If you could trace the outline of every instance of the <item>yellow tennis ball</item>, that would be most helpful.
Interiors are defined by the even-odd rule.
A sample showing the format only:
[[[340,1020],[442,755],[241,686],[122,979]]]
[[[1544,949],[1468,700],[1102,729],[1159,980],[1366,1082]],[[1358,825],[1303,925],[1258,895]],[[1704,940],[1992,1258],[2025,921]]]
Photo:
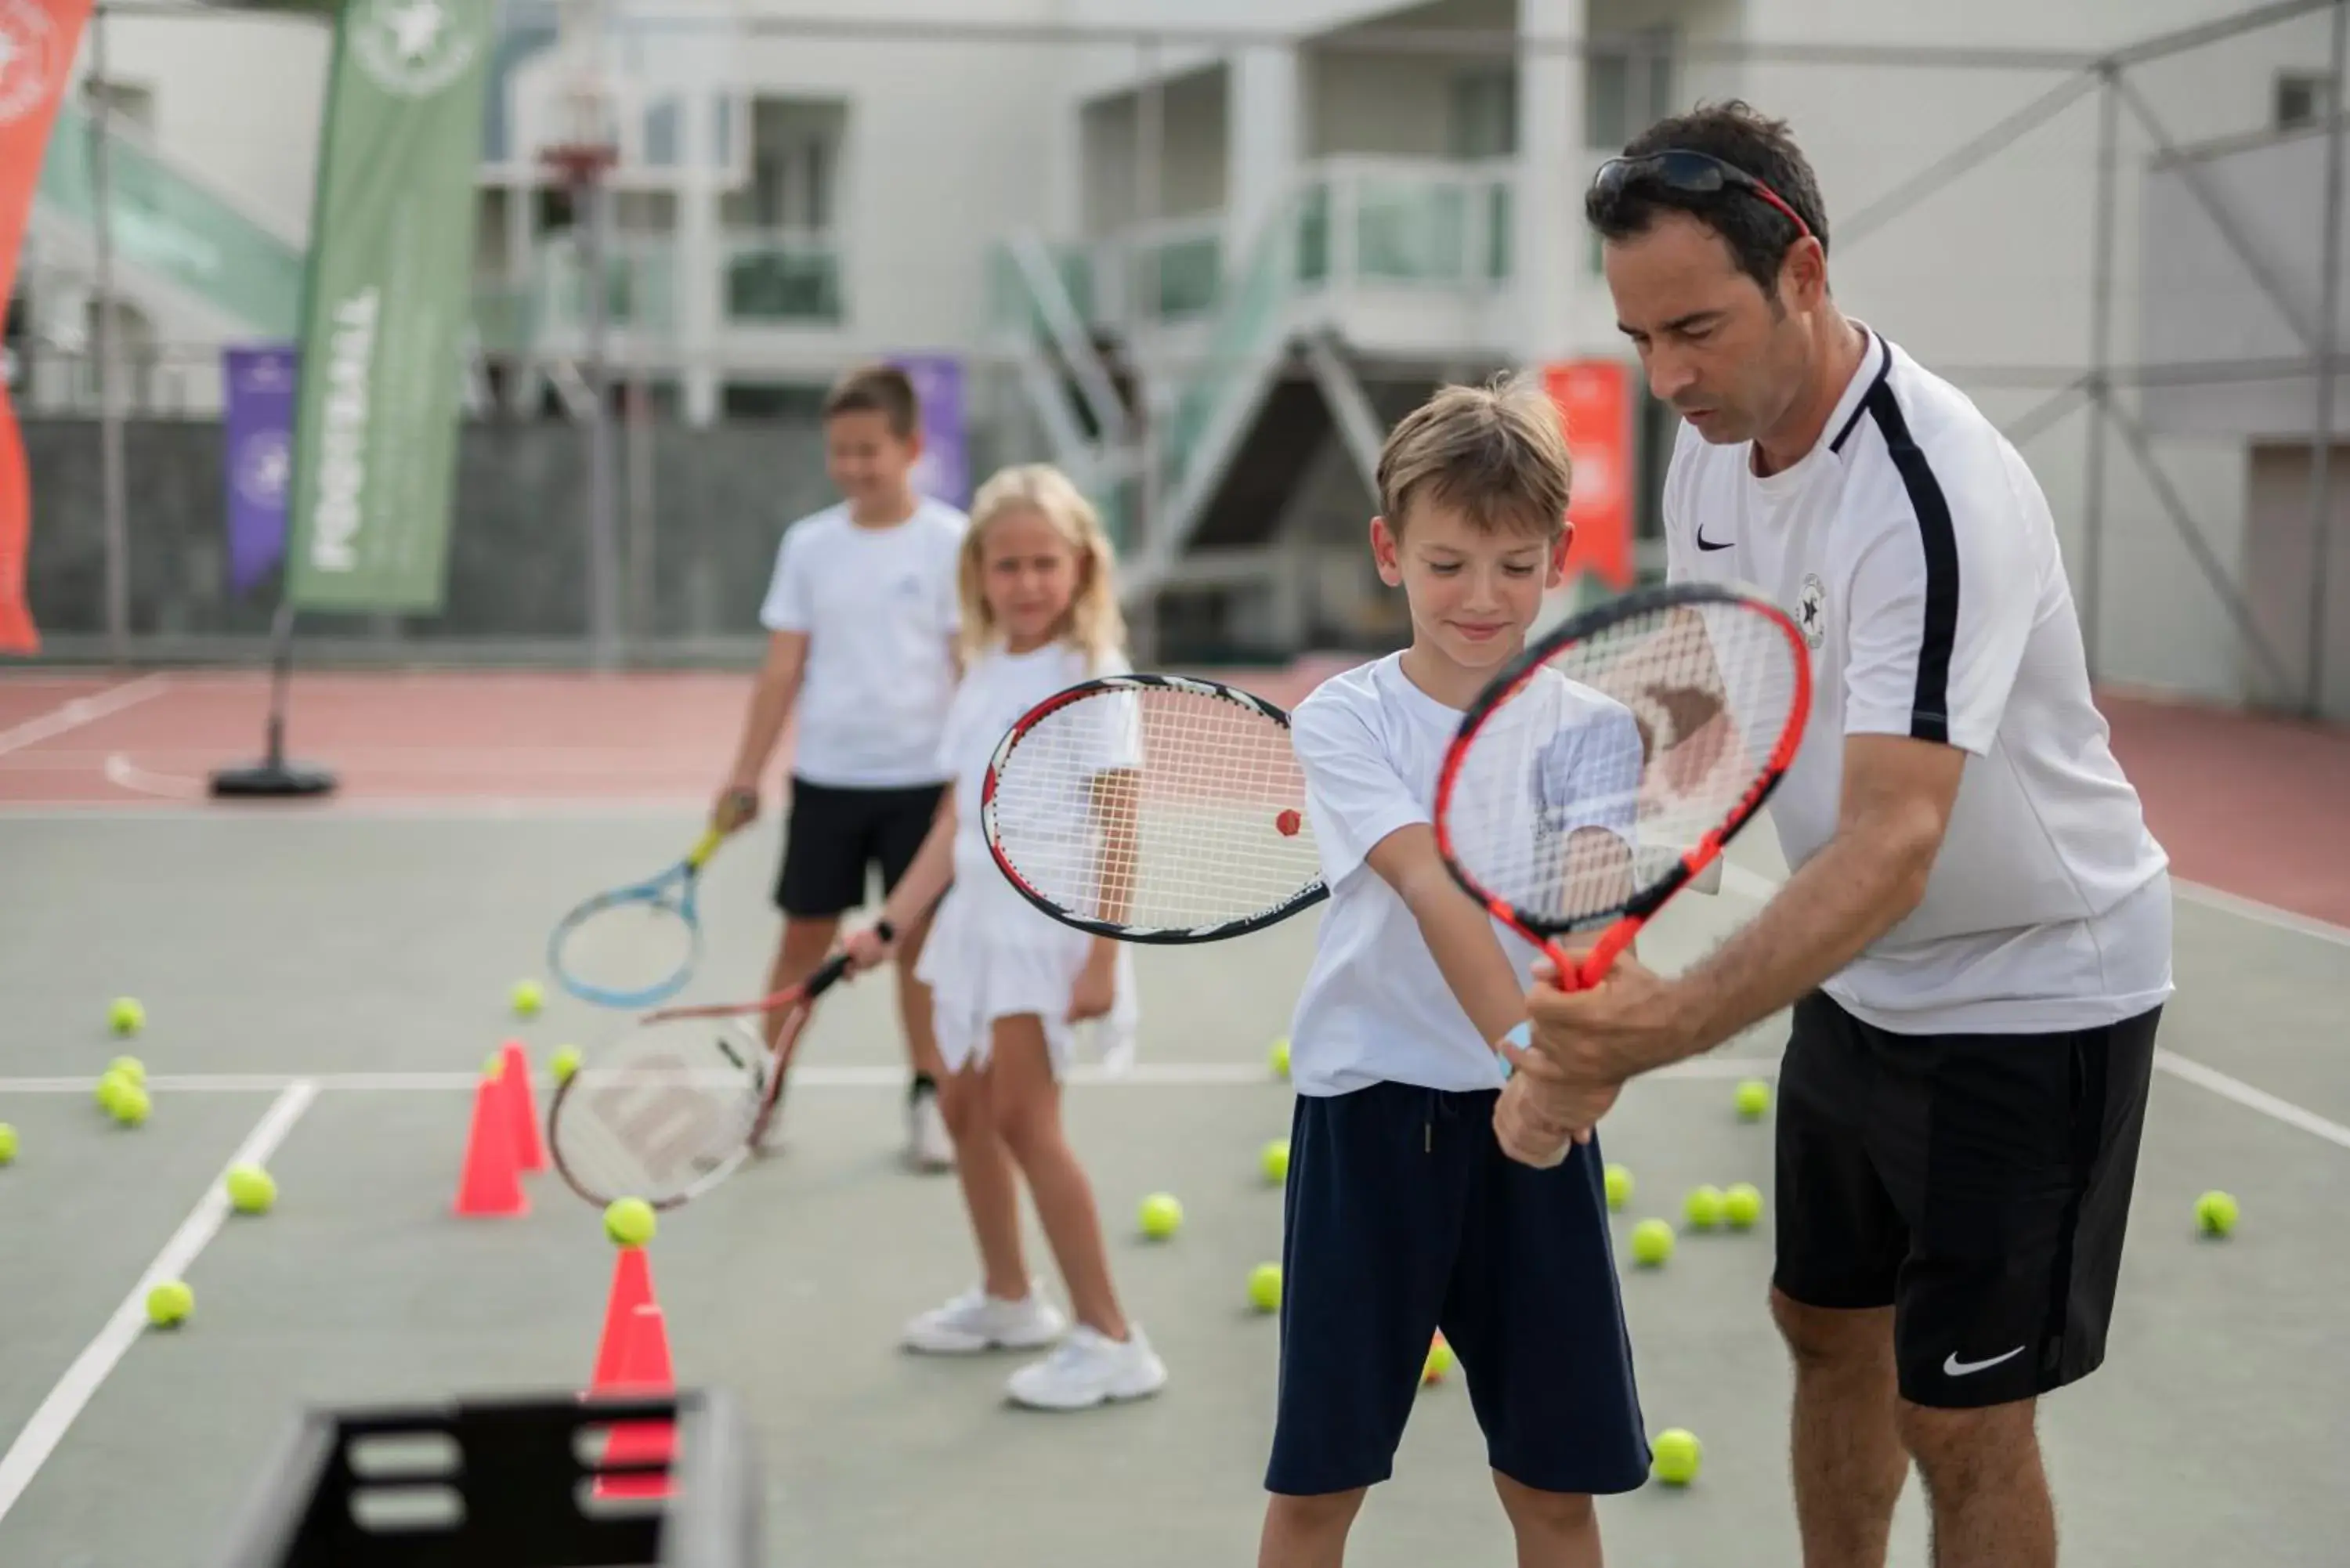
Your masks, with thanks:
[[[117,998],[110,1004],[109,1015],[109,1026],[116,1034],[127,1036],[136,1034],[143,1029],[146,1019],[143,1005],[136,999],[125,996]]]
[[[1634,1192],[1634,1179],[1627,1167],[1612,1161],[1605,1167],[1604,1177],[1606,1199],[1610,1210],[1621,1210]]]
[[[267,1212],[274,1205],[276,1196],[276,1184],[268,1172],[257,1164],[241,1163],[232,1167],[226,1173],[224,1186],[233,1207],[240,1213],[259,1214]]]
[[[1440,1331],[1434,1337],[1424,1363],[1421,1381],[1425,1384],[1433,1384],[1441,1380],[1456,1365],[1456,1356]]]
[[[558,1083],[567,1082],[577,1072],[583,1055],[577,1045],[565,1045],[554,1053],[550,1062],[550,1068],[555,1081]]]
[[[120,1075],[134,1084],[144,1087],[146,1081],[146,1071],[142,1062],[138,1058],[127,1055],[115,1057],[109,1066],[108,1072]]]
[[[1639,1221],[1631,1233],[1631,1247],[1635,1262],[1642,1267],[1659,1267],[1670,1257],[1675,1246],[1676,1238],[1670,1225],[1662,1219],[1651,1218]]]
[[[175,1280],[158,1283],[147,1294],[145,1305],[150,1323],[157,1326],[169,1327],[180,1325],[191,1315],[194,1304],[192,1292],[184,1282]]]
[[[94,1090],[94,1098],[99,1107],[111,1115],[114,1111],[116,1099],[121,1091],[133,1086],[124,1075],[117,1072],[109,1071],[99,1077]]]
[[[0,1167],[13,1163],[17,1155],[19,1147],[18,1134],[12,1125],[0,1122]]]
[[[1735,1106],[1741,1118],[1748,1121],[1758,1120],[1766,1114],[1770,1104],[1770,1086],[1764,1080],[1754,1078],[1742,1081],[1735,1090]]]
[[[1659,1481],[1675,1486],[1685,1486],[1694,1480],[1700,1467],[1702,1451],[1701,1445],[1693,1433],[1682,1428],[1670,1428],[1659,1433],[1652,1445],[1652,1473]]]
[[[1277,1184],[1284,1182],[1288,1171],[1290,1154],[1290,1140],[1284,1137],[1268,1141],[1261,1150],[1261,1166],[1267,1182]]]
[[[1691,1190],[1685,1200],[1685,1216],[1691,1229],[1709,1231],[1721,1221],[1724,1198],[1722,1191],[1712,1184],[1704,1184]]]
[[[1255,1266],[1249,1276],[1248,1286],[1250,1300],[1257,1311],[1271,1314],[1278,1310],[1282,1300],[1283,1277],[1281,1266],[1274,1262],[1263,1262]]]
[[[1268,1055],[1270,1070],[1275,1077],[1286,1081],[1290,1074],[1290,1042],[1287,1036],[1280,1036],[1272,1042]]]
[[[1180,1201],[1171,1194],[1158,1191],[1146,1197],[1139,1207],[1139,1222],[1143,1234],[1154,1240],[1162,1240],[1173,1235],[1182,1223],[1183,1211]]]
[[[526,1019],[536,1016],[544,1005],[544,992],[538,982],[529,980],[516,981],[513,988],[511,998],[512,1008],[516,1016]]]
[[[151,1103],[148,1092],[136,1085],[124,1084],[118,1091],[112,1107],[112,1114],[120,1125],[130,1127],[140,1127],[148,1118],[151,1109]]]
[[[652,1241],[657,1229],[656,1212],[649,1203],[639,1198],[622,1198],[609,1204],[605,1212],[605,1226],[608,1239],[620,1247],[641,1247]]]
[[[1758,1188],[1750,1183],[1734,1183],[1724,1191],[1722,1204],[1722,1216],[1732,1229],[1742,1231],[1749,1230],[1759,1220],[1762,1209],[1762,1196]]]
[[[2195,1207],[2199,1223],[2205,1233],[2216,1236],[2229,1236],[2236,1225],[2240,1212],[2237,1199],[2225,1191],[2212,1190],[2201,1194]]]

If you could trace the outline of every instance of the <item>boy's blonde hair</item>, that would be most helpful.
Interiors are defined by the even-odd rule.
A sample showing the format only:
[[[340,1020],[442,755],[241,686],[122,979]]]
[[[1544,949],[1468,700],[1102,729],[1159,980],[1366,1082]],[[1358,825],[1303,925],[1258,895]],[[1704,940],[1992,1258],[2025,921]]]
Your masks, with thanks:
[[[1447,385],[1396,425],[1383,445],[1376,472],[1379,504],[1389,530],[1400,535],[1410,506],[1430,500],[1456,508],[1481,528],[1537,534],[1554,540],[1565,530],[1573,472],[1559,410],[1539,383],[1507,375],[1484,387]]]
[[[983,592],[984,535],[990,524],[1009,511],[1029,508],[1044,515],[1077,555],[1079,583],[1057,638],[1084,650],[1095,663],[1123,651],[1127,632],[1115,587],[1115,552],[1093,506],[1070,478],[1051,464],[1035,463],[1001,469],[982,485],[974,497],[959,566],[962,647],[967,656],[979,652],[999,636]]]

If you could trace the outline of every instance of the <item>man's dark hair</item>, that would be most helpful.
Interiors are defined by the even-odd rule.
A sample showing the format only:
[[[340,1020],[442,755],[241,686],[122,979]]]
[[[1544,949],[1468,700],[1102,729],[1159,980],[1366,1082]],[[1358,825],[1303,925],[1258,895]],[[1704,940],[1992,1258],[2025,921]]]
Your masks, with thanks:
[[[1814,171],[1783,120],[1765,118],[1742,100],[1731,99],[1659,121],[1624,147],[1623,156],[1633,159],[1675,148],[1706,153],[1748,174],[1773,191],[1801,217],[1826,252],[1829,225]],[[1785,214],[1750,190],[1727,184],[1718,192],[1701,194],[1671,190],[1654,179],[1634,179],[1611,193],[1595,186],[1586,193],[1586,218],[1606,239],[1623,240],[1647,232],[1659,209],[1687,212],[1723,237],[1739,268],[1773,298],[1783,256],[1798,234]]]

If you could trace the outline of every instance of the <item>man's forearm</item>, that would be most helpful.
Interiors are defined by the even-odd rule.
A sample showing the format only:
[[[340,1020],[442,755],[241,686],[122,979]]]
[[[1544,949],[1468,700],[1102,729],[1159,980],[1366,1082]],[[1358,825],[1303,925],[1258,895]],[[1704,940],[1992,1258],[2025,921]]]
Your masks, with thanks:
[[[1685,1011],[1683,1038],[1688,1055],[1709,1050],[1749,1026],[1792,1004],[1837,972],[1917,906],[1932,857],[1931,847],[1838,836],[1792,877],[1761,914],[1684,974],[1675,988]]]

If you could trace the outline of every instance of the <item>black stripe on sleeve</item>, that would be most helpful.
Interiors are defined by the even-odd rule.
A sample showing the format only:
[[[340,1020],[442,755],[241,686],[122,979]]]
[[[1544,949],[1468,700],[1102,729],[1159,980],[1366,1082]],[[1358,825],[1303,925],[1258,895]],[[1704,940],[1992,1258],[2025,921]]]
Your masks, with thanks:
[[[1882,435],[1912,507],[1919,529],[1926,579],[1910,730],[1911,738],[1949,743],[1949,672],[1956,635],[1960,600],[1959,557],[1954,527],[1947,499],[1923,452],[1913,439],[1888,381],[1880,379],[1870,388],[1864,403]]]

